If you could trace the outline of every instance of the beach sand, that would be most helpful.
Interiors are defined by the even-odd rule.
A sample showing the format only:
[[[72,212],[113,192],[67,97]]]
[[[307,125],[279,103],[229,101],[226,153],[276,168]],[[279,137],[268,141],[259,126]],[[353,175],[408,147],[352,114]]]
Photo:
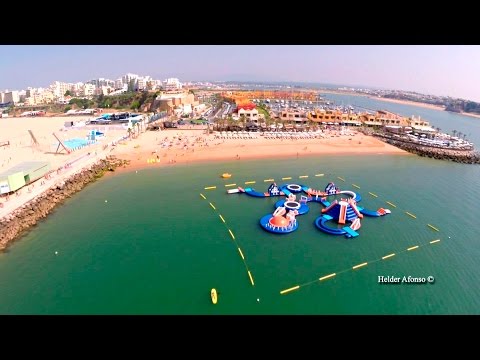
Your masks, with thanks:
[[[49,161],[53,170],[89,152],[100,151],[103,145],[127,134],[126,130],[116,126],[88,126],[80,128],[64,128],[64,122],[69,121],[85,121],[90,117],[48,117],[18,118],[0,118],[0,143],[9,141],[11,145],[0,147],[0,173],[1,173],[18,164],[25,161]],[[60,146],[59,153],[55,154],[59,142],[53,135],[54,132],[61,141],[74,138],[85,138],[89,131],[96,129],[105,133],[105,138],[96,144],[85,147],[67,154],[65,150]],[[28,131],[32,131],[39,145],[35,145]]]
[[[216,138],[215,134],[206,135],[205,130],[177,129],[143,133],[140,138],[127,141],[125,146],[117,146],[111,153],[122,159],[131,160],[130,165],[125,169],[117,169],[117,172],[128,171],[145,167],[168,166],[198,162],[225,161],[235,160],[240,161],[267,158],[295,158],[309,156],[328,155],[392,154],[400,154],[404,155],[408,153],[372,137],[357,133],[350,135],[341,135],[339,131],[333,131],[323,134],[325,138],[303,139],[269,139],[267,134],[262,137],[261,133],[250,133],[257,138],[252,139],[245,135],[235,139]]]
[[[416,106],[418,107],[444,111],[446,107],[442,106],[436,105],[418,102],[405,100],[394,99],[378,97],[373,96],[369,96],[369,98],[381,101],[400,104],[407,105]]]
[[[124,168],[119,168],[114,172],[109,172],[108,176],[118,173],[149,167],[174,166],[178,164],[219,161],[242,161],[265,158],[297,158],[309,156],[333,155],[391,154],[410,155],[406,152],[372,137],[358,133],[353,129],[342,135],[340,131],[325,131],[322,138],[306,139],[270,139],[260,133],[252,133],[255,139],[246,138],[246,134],[236,139],[227,139],[219,138],[219,134],[207,134],[204,127],[198,126],[141,133],[139,137],[122,141],[115,146],[104,146],[128,134],[126,130],[107,126],[99,126],[65,130],[63,126],[65,121],[85,120],[87,118],[41,117],[36,118],[0,118],[0,142],[9,141],[9,146],[0,147],[0,173],[20,163],[27,161],[50,161],[52,170],[62,169],[53,173],[51,179],[39,179],[31,186],[25,187],[18,191],[19,195],[11,196],[7,202],[5,196],[0,197],[0,218],[9,214],[53,185],[86,168],[109,155],[114,155],[121,159],[130,160],[130,165]],[[63,151],[59,154],[54,154],[58,141],[52,136],[53,132],[62,140],[78,137],[84,138],[92,127],[105,132],[106,138],[97,143],[67,154]],[[35,146],[27,130],[32,130],[39,144]],[[62,168],[73,160],[77,160],[69,168]]]
[[[445,107],[441,106],[423,103],[411,101],[392,99],[383,98],[375,97],[370,97],[370,98],[382,101],[395,103],[409,105],[414,106],[431,109],[436,110],[445,111]],[[468,117],[480,118],[480,114],[476,114],[463,112],[460,112],[459,115],[470,116]]]

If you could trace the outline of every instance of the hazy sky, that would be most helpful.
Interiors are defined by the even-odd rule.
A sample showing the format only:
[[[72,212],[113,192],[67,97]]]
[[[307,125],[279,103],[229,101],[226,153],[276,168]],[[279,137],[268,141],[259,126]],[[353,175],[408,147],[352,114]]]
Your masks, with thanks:
[[[89,46],[79,45],[59,46],[23,45],[19,46],[0,46],[0,89],[24,89],[29,86],[46,87],[54,81],[77,82],[102,77],[114,80],[127,72],[151,76],[156,79],[164,79],[168,77],[177,77],[182,81],[208,80],[263,81],[286,81],[313,82],[417,91],[426,94],[445,95],[480,101],[480,45],[427,46],[423,45],[395,46],[374,45],[364,46],[303,45],[299,46],[259,45],[240,46],[236,45],[194,46],[183,45],[119,46]]]

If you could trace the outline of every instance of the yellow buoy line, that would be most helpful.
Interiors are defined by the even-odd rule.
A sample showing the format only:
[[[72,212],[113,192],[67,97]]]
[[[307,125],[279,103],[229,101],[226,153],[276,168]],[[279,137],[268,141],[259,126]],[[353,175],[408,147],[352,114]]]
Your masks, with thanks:
[[[417,216],[408,211],[404,211],[405,213],[405,214],[414,219],[417,219]],[[440,230],[436,227],[431,224],[426,224],[428,227],[435,231],[439,232]],[[386,203],[394,208],[397,208],[397,206],[393,203],[389,201],[385,201]],[[378,198],[378,195],[374,193],[370,192],[368,192],[370,195],[376,198]],[[356,185],[357,184],[353,184],[351,185],[359,189],[360,189],[360,186]]]
[[[205,186],[204,189],[207,190],[212,190],[217,189],[217,185],[212,185],[210,186]],[[256,180],[249,180],[244,182],[245,185],[254,184],[258,183],[257,182]],[[313,176],[318,177],[322,177],[326,175],[332,175],[333,177],[333,174],[327,174],[322,173],[318,174],[314,174]],[[267,179],[263,179],[263,182],[274,182],[276,178],[269,178]],[[291,180],[294,178],[291,176],[284,176],[286,177],[281,177],[281,180]],[[299,179],[308,178],[311,176],[309,175],[299,175],[298,177]],[[237,186],[237,184],[225,184],[224,186],[226,187]],[[345,179],[341,177],[338,177],[340,180],[345,181]]]
[[[437,243],[441,241],[440,239],[436,239],[427,243],[419,245],[412,246],[394,253],[389,254],[377,259],[364,262],[358,264],[343,270],[339,271],[323,276],[319,278],[299,285],[296,285],[280,291],[281,296],[282,295],[298,290],[302,287],[314,284],[315,283],[324,281],[335,277],[340,274],[350,271],[355,271],[361,268],[363,268],[370,264],[391,258],[399,254],[404,253],[415,250],[428,245]]]
[[[405,214],[414,219],[417,219],[417,216],[408,211],[404,211]],[[438,232],[440,231],[438,228],[431,224],[427,224],[427,226],[433,230]],[[218,188],[215,186],[209,186],[204,188],[206,190],[212,190]],[[393,203],[389,201],[385,201],[386,203],[394,208],[398,207]],[[243,183],[248,184],[254,184],[257,182],[254,180],[249,180],[251,181],[246,181]],[[264,179],[263,182],[270,182],[275,181],[274,177],[269,179]],[[283,177],[280,179],[285,180],[291,180],[293,176],[289,176],[287,177]],[[378,199],[378,195],[374,193],[370,192],[367,193],[374,197]],[[300,178],[307,178],[310,176],[308,175],[301,175],[297,177]],[[237,184],[227,184],[223,186],[227,187],[236,186]],[[356,184],[352,184],[353,187],[360,189],[360,186]],[[337,177],[337,178],[345,182],[345,178],[338,176]],[[314,176],[319,177],[319,176],[323,176],[326,174],[315,174]]]
[[[247,271],[247,272],[251,285],[254,286],[254,280],[245,258],[245,257],[236,239],[234,234],[230,228],[228,227],[224,218],[218,211],[212,202],[208,202],[211,207],[217,214],[228,231],[234,243],[237,248],[243,263]],[[204,200],[208,200],[207,199],[201,192],[200,195]]]
[[[347,269],[338,272],[323,276],[318,279],[280,291],[281,295],[300,289],[300,287],[310,285],[319,281],[323,281],[334,277],[339,274],[349,271],[353,271],[366,266],[372,263],[388,259],[397,255],[396,253],[391,253],[378,259],[367,262],[364,262]],[[254,286],[254,282],[253,277],[249,269],[242,251],[238,244],[232,231],[227,226],[225,220],[220,213],[219,216],[229,232],[232,239],[236,244],[240,255],[245,266],[252,286]],[[415,250],[422,246],[428,245],[424,244],[413,246],[398,252],[400,253]],[[440,230],[431,224],[426,225],[437,232]],[[405,210],[406,215],[416,219],[415,215]],[[256,180],[251,180],[249,181],[245,181],[245,184],[255,184]],[[396,205],[389,201],[385,202],[396,209]],[[441,241],[437,239],[429,242],[429,244],[434,244]],[[272,178],[268,179],[264,179],[263,182],[276,181]],[[283,180],[287,180],[292,179],[292,176],[280,178]],[[216,189],[216,186],[205,187],[206,190],[211,189]],[[368,193],[378,199],[378,195],[371,192]],[[300,175],[299,178],[308,178],[308,175]],[[212,203],[210,203],[211,207],[217,212],[218,212]],[[316,177],[324,176],[324,174],[315,174]],[[360,186],[353,184],[352,185],[360,190]],[[345,182],[346,180],[341,177],[336,177]],[[237,184],[228,184],[224,186],[234,186]],[[202,198],[206,199],[204,195],[200,194]]]

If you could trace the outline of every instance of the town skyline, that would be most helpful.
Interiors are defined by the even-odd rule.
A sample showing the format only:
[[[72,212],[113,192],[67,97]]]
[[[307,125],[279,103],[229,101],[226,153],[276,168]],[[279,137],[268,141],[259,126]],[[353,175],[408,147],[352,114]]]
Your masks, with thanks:
[[[476,66],[480,61],[480,46],[461,46],[457,45],[427,46],[420,45],[370,46],[303,46],[248,45],[244,46],[219,45],[173,46],[168,45],[134,46],[86,46],[82,45],[52,46],[35,45],[31,46],[1,46],[2,54],[0,61],[0,89],[25,89],[29,87],[43,87],[55,80],[75,83],[97,78],[113,79],[128,72],[147,74],[157,79],[174,77],[186,82],[202,81],[271,82],[281,83],[294,82],[309,84],[334,84],[350,86],[410,91],[439,96],[447,96],[475,101],[480,101],[476,85],[480,80],[480,73]]]

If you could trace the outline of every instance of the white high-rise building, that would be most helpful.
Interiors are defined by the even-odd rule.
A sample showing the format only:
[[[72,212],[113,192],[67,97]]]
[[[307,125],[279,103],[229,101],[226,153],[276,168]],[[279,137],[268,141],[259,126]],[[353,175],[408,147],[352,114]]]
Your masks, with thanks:
[[[137,80],[137,85],[139,90],[142,90],[147,89],[147,85],[148,83],[153,81],[153,79],[149,76],[145,76],[143,77],[139,77]]]
[[[55,81],[50,87],[55,97],[59,98],[63,98],[65,94],[67,91],[71,91],[72,87],[73,84],[57,81]]]
[[[94,95],[95,93],[96,86],[92,84],[84,84],[83,87],[83,96],[87,96],[89,97]]]
[[[18,103],[20,99],[19,96],[19,92],[17,91],[5,91],[3,94],[3,101],[1,101],[5,103],[9,102],[13,102],[14,104]]]
[[[82,82],[77,82],[79,83],[72,84],[71,87],[71,92],[78,96],[83,96],[80,94],[83,94],[83,89],[84,83]]]
[[[107,95],[115,90],[113,87],[107,86],[100,86],[95,89],[95,95],[98,95],[96,96],[103,94],[103,95]]]
[[[137,83],[139,76],[140,75],[134,74],[129,73],[123,76],[122,77],[122,82],[128,86],[133,79],[134,82],[134,86],[137,86]]]
[[[26,97],[26,90],[22,90],[18,92],[19,100],[19,102],[24,102]]]
[[[122,78],[117,78],[119,79],[116,79],[114,86],[115,89],[118,90],[123,88],[123,83]]]
[[[182,89],[182,84],[180,83],[178,78],[169,78],[164,81],[163,86],[166,91],[171,91],[178,90]]]
[[[94,85],[98,88],[102,87],[103,86],[107,86],[114,87],[115,85],[115,81],[103,78],[100,78],[96,79],[90,80],[86,83]]]
[[[47,104],[52,103],[54,102],[56,97],[51,89],[37,88],[28,88],[26,91],[25,100],[26,101],[24,101],[26,105],[32,105]]]

